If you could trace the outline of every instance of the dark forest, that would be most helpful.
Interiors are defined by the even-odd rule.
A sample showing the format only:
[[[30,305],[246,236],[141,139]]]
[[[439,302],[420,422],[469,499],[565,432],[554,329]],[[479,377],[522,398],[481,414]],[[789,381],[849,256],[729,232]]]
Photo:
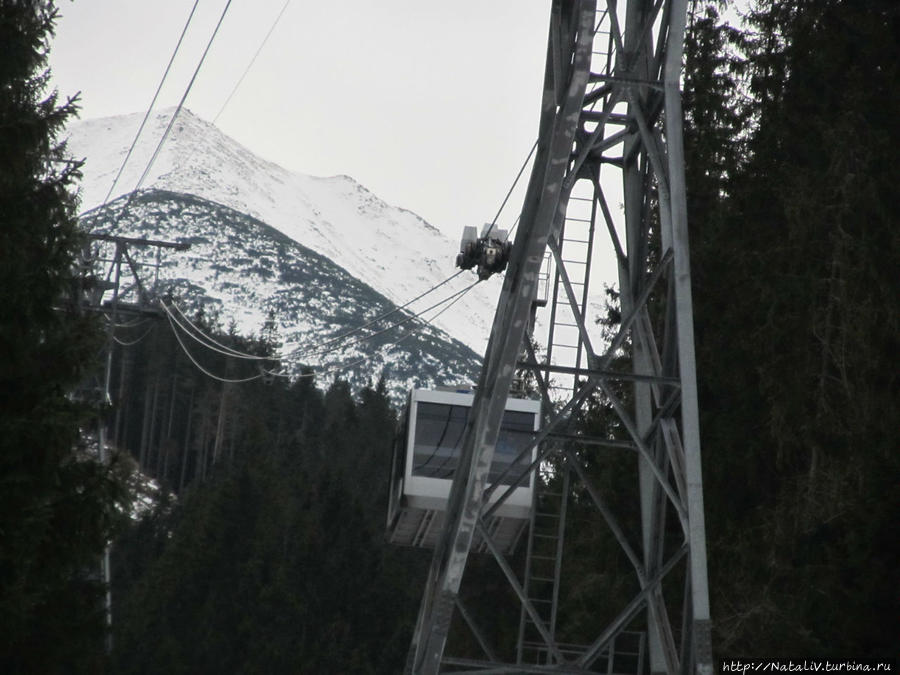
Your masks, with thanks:
[[[103,366],[105,338],[101,320],[67,301],[83,236],[76,213],[79,169],[59,139],[78,102],[45,91],[54,17],[53,3],[0,2],[0,347],[0,671],[10,673],[398,673],[403,668],[431,552],[393,547],[383,541],[388,477],[397,416],[379,372],[357,393],[340,380],[325,388],[310,375],[230,384],[209,379],[184,358],[163,320],[133,345],[113,348],[111,402],[97,401],[83,387]],[[723,20],[725,3],[691,3],[684,80],[685,140],[714,651],[719,656],[896,657],[896,630],[900,607],[900,454],[897,450],[900,332],[900,220],[895,193],[900,174],[895,154],[900,142],[900,10],[894,0],[757,0],[739,29]],[[573,571],[584,579],[581,598],[616,596],[616,581],[593,573],[606,548],[604,538],[585,532],[570,541]],[[508,593],[492,566],[474,557],[470,570],[483,592],[468,600],[501,635],[517,629],[498,608],[497,596]],[[272,322],[252,336],[237,335],[203,312],[191,318],[225,346],[272,357],[280,346]],[[96,571],[107,540],[112,542],[112,650],[105,650],[104,588]],[[597,618],[573,599],[566,630],[588,633]],[[97,419],[103,420],[115,453],[107,467],[95,460]],[[604,400],[596,399],[581,423],[606,425]],[[456,654],[478,651],[462,630],[450,635]],[[585,462],[602,484],[602,462]],[[613,307],[601,320],[615,328]],[[223,355],[215,372],[230,368]]]

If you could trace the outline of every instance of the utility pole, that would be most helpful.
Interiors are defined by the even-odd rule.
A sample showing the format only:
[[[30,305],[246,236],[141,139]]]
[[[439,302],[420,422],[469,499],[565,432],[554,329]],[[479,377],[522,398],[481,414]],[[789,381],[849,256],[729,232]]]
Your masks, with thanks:
[[[157,294],[162,250],[167,249],[182,251],[188,249],[189,244],[92,233],[82,261],[83,274],[87,274],[98,265],[105,265],[105,274],[94,279],[91,285],[82,288],[78,303],[83,310],[103,313],[107,322],[104,366],[101,393],[104,406],[111,404],[111,383],[116,327],[120,318],[161,318],[162,314],[155,305]],[[108,654],[112,649],[112,608],[110,547],[107,543],[101,562],[101,577],[106,588],[104,606],[107,631],[105,645]],[[107,466],[110,460],[107,435],[107,425],[103,415],[99,415],[97,421],[98,450],[100,462]],[[151,252],[150,256],[137,256],[136,251]],[[97,247],[96,256],[90,249]]]

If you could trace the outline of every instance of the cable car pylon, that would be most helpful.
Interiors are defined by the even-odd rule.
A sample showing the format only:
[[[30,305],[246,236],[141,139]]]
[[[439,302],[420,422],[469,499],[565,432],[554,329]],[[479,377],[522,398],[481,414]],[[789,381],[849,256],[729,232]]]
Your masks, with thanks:
[[[437,540],[406,665],[406,673],[430,675],[442,672],[521,673],[712,673],[706,556],[681,123],[680,82],[687,0],[629,0],[597,7],[595,0],[553,0],[536,156],[489,341],[447,503],[443,528]],[[552,577],[535,573],[534,546],[529,544],[525,572],[521,577],[507,558],[508,546],[496,543],[486,524],[521,483],[539,484],[541,468],[549,459],[560,473],[597,512],[631,567],[633,593],[587,644],[572,644],[559,634],[564,606],[556,602],[565,565],[559,564],[566,514],[563,501],[556,511],[557,539]],[[463,607],[458,596],[473,541],[492,554],[522,607],[518,644],[511,647],[490,644],[471,607]],[[545,402],[543,424],[520,456],[531,462],[515,481],[488,480],[503,416],[517,367],[532,369]],[[618,268],[622,322],[601,354],[593,343],[588,306],[592,258],[600,240],[608,241]],[[583,463],[586,455],[629,450],[636,456],[638,483],[631,486],[640,532],[631,531],[606,501]],[[527,333],[546,251],[551,252],[555,280],[546,358],[538,360]],[[625,439],[592,436],[572,424],[586,402],[596,395],[614,411]],[[484,659],[457,658],[443,654],[456,609],[484,651]],[[532,582],[537,575],[552,580],[552,613],[542,611]],[[624,208],[621,216],[609,208],[607,194],[614,177]],[[550,377],[572,384],[562,400],[551,400]],[[624,354],[631,370],[614,370]],[[567,588],[578,588],[579,579],[565,579]]]

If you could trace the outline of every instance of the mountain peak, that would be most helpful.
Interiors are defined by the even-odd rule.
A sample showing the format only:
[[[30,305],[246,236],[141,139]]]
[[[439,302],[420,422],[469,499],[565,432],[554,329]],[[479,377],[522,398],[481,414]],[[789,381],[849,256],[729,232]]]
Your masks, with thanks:
[[[402,304],[446,280],[455,273],[456,244],[413,212],[389,205],[349,176],[315,177],[290,171],[263,159],[190,111],[182,108],[168,138],[140,187],[192,195],[240,212],[269,225],[295,241],[332,260],[397,304]],[[102,204],[125,158],[144,115],[136,114],[80,121],[69,127],[69,149],[73,156],[86,158],[82,188],[82,207],[86,212]],[[435,324],[480,354],[484,353],[500,285],[499,278],[475,286],[436,320]],[[153,112],[109,199],[134,191],[176,109],[171,108]],[[411,308],[417,312],[464,287],[465,279],[460,279]]]

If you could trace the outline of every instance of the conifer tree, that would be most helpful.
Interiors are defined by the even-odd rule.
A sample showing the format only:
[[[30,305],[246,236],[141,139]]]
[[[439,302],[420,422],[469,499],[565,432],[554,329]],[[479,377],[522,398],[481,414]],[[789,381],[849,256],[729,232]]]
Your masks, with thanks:
[[[46,93],[49,76],[46,63],[56,12],[53,2],[0,1],[0,307],[0,609],[0,669],[7,673],[97,672],[103,652],[102,586],[98,579],[99,561],[115,513],[116,483],[83,447],[81,427],[89,422],[88,410],[69,396],[97,354],[99,332],[94,322],[63,300],[72,282],[72,272],[79,245],[74,187],[80,164],[67,158],[65,144],[55,140],[67,120],[76,112],[74,98],[61,103],[55,93]]]
[[[899,177],[893,154],[898,141],[897,44],[900,10],[896,3],[877,0],[863,4],[830,0],[761,0],[755,4],[741,46],[744,62],[723,62],[743,78],[745,101],[723,95],[731,84],[702,76],[726,55],[719,28],[699,22],[693,53],[689,42],[687,150],[695,300],[706,500],[717,507],[707,511],[715,643],[722,653],[792,651],[822,657],[853,653],[890,656],[895,650],[889,617],[897,616],[896,587],[888,587],[886,570],[897,569],[897,491],[888,477],[898,473],[895,433],[898,423],[896,359],[900,321],[895,269],[900,247],[893,193]],[[717,156],[741,150],[726,166],[728,181],[715,182]],[[724,135],[718,122],[736,113],[745,129]]]

